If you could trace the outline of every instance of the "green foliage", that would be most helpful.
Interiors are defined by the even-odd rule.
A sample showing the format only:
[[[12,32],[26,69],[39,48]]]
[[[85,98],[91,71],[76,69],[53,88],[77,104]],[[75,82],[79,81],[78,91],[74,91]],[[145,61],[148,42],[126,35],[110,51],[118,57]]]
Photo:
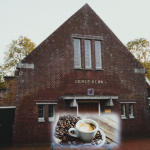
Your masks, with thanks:
[[[31,40],[26,37],[20,36],[18,40],[12,40],[12,44],[11,42],[7,47],[8,48],[7,52],[5,52],[4,64],[4,68],[7,69],[9,69],[16,65],[16,63],[20,62],[23,58],[27,56],[36,46],[32,41],[31,43]]]
[[[34,49],[35,49],[36,46],[31,40],[24,36],[20,36],[18,40],[12,40],[12,41],[7,47],[7,51],[3,54],[5,54],[4,60],[4,64],[1,66],[0,67],[0,87],[3,87],[4,85],[3,76],[12,75],[14,75],[13,72],[14,72],[14,68],[13,67],[18,63],[25,57]]]
[[[145,47],[149,47],[150,45],[149,41],[148,41],[144,38],[139,38],[141,39],[136,39],[127,43],[126,46],[128,49],[129,50],[133,50],[138,51],[136,50],[141,50]]]
[[[149,54],[150,54],[150,42],[148,41],[144,38],[139,38],[141,39],[136,39],[127,43],[126,45],[129,50],[134,54],[132,55],[136,55],[138,60],[143,66],[146,70],[147,68],[147,73],[145,75],[150,81],[150,63],[147,59],[146,61],[146,55]]]
[[[129,50],[133,53],[133,54],[138,60],[144,62],[142,61],[147,61],[147,56],[146,58],[147,53],[148,53],[150,52],[149,45],[150,47],[150,42],[148,41],[144,38],[139,38],[141,39],[136,39],[132,41],[129,41],[126,45],[126,46],[128,49]]]
[[[2,76],[0,76],[0,88],[4,88],[4,81],[2,80]]]
[[[4,88],[4,82],[3,77],[2,66],[0,66],[1,71],[0,72],[0,88]]]
[[[147,73],[145,75],[150,81],[150,62],[144,61],[146,62],[141,62],[141,63],[146,70],[147,68]]]

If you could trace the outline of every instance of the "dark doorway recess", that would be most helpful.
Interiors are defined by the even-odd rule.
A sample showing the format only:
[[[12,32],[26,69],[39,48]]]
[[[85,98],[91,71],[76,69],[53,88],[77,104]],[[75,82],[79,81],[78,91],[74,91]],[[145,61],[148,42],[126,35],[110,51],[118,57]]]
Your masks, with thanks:
[[[98,115],[99,111],[98,106],[98,102],[86,103],[81,103],[83,102],[80,103],[79,101],[78,106],[78,113],[88,113],[86,114],[97,113]]]
[[[13,128],[14,122],[15,112],[15,108],[8,108],[4,109],[0,109],[0,146],[11,145],[12,145],[13,139]]]

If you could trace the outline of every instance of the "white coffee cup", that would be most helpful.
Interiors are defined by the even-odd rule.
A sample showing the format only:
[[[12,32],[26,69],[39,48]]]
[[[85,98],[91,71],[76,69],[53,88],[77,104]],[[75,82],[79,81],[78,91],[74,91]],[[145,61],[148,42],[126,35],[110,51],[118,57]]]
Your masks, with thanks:
[[[94,139],[93,138],[96,134],[98,130],[98,126],[97,122],[91,119],[82,119],[84,120],[79,120],[76,124],[75,128],[70,128],[68,132],[70,133],[68,134],[74,137],[80,138],[82,141],[86,142],[90,142]],[[94,130],[90,131],[82,131],[78,129],[81,124],[82,123],[88,123],[93,124],[96,128]],[[75,134],[72,134],[71,131],[75,131]]]

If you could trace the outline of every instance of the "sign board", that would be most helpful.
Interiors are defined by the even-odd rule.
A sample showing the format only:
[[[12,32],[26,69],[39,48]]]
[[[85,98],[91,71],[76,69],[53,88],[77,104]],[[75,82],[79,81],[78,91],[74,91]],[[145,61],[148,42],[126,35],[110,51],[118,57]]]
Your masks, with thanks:
[[[111,113],[111,109],[105,109],[105,113]]]

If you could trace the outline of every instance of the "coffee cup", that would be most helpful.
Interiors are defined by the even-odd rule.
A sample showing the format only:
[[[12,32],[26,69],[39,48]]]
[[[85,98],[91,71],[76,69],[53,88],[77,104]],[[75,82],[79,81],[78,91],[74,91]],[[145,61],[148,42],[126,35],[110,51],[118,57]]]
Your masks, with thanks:
[[[75,128],[70,128],[69,131],[68,130],[70,136],[76,137],[81,139],[82,141],[86,142],[90,142],[94,139],[93,138],[96,134],[98,130],[98,126],[97,122],[91,119],[82,119],[84,120],[79,120],[76,124]],[[71,133],[71,131],[75,131],[75,134]]]

